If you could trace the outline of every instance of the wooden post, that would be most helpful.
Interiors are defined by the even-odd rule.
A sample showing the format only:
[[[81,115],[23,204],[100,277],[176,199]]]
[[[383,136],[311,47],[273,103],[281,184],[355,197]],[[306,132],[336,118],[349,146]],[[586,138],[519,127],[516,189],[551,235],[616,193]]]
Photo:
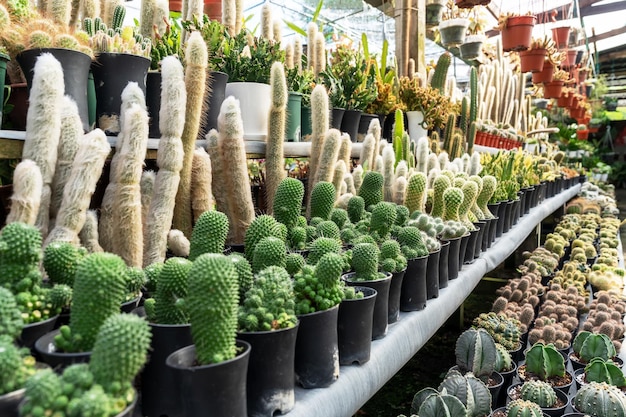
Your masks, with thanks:
[[[424,75],[426,71],[425,58],[425,39],[426,35],[425,14],[425,8],[426,0],[397,0],[395,5],[394,16],[396,24],[396,46],[395,51],[400,75],[408,75],[408,64],[409,58],[413,58],[416,63],[416,70]]]

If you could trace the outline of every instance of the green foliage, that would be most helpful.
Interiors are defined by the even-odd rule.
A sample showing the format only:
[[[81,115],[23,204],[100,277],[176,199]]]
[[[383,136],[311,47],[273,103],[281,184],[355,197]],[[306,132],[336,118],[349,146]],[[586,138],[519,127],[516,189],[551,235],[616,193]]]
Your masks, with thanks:
[[[166,28],[162,35],[155,30],[152,37],[151,60],[150,70],[159,70],[162,59],[168,56],[177,56],[182,63],[184,60],[183,54],[184,50],[181,46],[181,28],[178,22],[174,19],[171,19],[167,22],[165,22]]]
[[[22,317],[14,296],[8,289],[0,287],[0,336],[7,336],[12,340],[16,339],[20,334],[24,325]]]

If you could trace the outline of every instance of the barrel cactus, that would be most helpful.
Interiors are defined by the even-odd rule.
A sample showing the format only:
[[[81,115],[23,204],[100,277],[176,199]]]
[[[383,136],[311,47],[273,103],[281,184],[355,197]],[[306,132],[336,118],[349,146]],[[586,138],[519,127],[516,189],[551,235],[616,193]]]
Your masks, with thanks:
[[[586,413],[593,416],[614,417],[621,417],[626,416],[626,396],[618,387],[602,382],[591,382],[581,386],[578,390],[573,400],[573,404],[579,412]]]
[[[495,342],[500,344],[510,351],[517,349],[519,347],[521,334],[520,331],[521,323],[517,319],[509,317],[503,314],[498,314],[494,312],[490,312],[488,313],[482,313],[473,320],[473,325],[485,329],[493,338]]]
[[[565,376],[565,368],[564,359],[560,352],[551,344],[545,345],[542,343],[535,343],[528,351],[526,354],[526,371],[531,373],[538,377],[541,380],[545,381],[553,377],[561,377]]]
[[[455,396],[463,403],[467,410],[467,417],[476,417],[488,415],[491,411],[492,397],[488,387],[485,383],[470,372],[463,375],[458,371],[453,369],[448,372],[438,388],[439,391]]]
[[[488,332],[481,328],[470,328],[462,333],[457,340],[455,348],[456,363],[462,373],[471,372],[484,381],[488,379],[494,371],[495,364],[497,355],[495,342]]]
[[[582,362],[589,363],[594,358],[598,357],[607,360],[616,356],[617,354],[615,347],[611,340],[607,335],[600,333],[592,333],[588,331],[580,331],[575,338],[572,347],[579,360]]]
[[[534,402],[521,399],[516,400],[512,401],[507,405],[506,410],[507,417],[543,417],[543,412],[540,406]]]
[[[553,408],[557,401],[557,397],[556,392],[552,386],[546,382],[542,381],[527,381],[520,387],[520,395],[522,399],[531,401],[538,404],[541,408]]]
[[[459,399],[452,395],[441,393],[432,388],[424,388],[416,393],[413,399],[411,407],[411,415],[418,415],[422,417],[449,416],[467,416],[467,409]]]
[[[621,369],[611,360],[604,360],[598,357],[591,360],[584,368],[585,380],[588,382],[604,382],[615,386],[622,387],[626,386],[626,379]]]

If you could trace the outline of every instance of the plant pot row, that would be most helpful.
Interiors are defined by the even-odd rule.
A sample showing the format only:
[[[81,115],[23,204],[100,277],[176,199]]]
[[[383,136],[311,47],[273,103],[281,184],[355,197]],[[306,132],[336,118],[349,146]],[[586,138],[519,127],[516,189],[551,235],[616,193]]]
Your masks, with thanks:
[[[517,148],[523,145],[522,143],[515,139],[513,139],[497,134],[491,133],[484,131],[477,131],[475,139],[475,144],[490,147],[508,150]]]

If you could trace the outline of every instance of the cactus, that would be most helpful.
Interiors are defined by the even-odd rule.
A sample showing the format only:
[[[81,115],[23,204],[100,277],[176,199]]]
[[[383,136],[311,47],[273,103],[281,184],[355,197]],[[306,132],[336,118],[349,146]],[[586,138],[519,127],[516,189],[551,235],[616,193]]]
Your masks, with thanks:
[[[132,389],[133,380],[146,362],[151,339],[151,332],[147,321],[136,315],[119,313],[108,317],[100,327],[93,348],[89,363],[89,367],[94,377],[94,382],[103,386],[105,391],[113,395],[118,395]]]
[[[296,314],[301,315],[329,309],[340,303],[343,298],[343,293],[340,282],[344,261],[342,256],[337,253],[325,253],[319,260],[316,266],[304,265],[301,270],[294,277],[294,292],[296,296]]]
[[[446,375],[444,379],[437,389],[441,392],[445,392],[459,399],[466,408],[468,417],[476,417],[488,415],[491,409],[492,397],[488,387],[483,381],[475,376],[471,372],[464,375],[459,371],[452,369]]]
[[[72,288],[78,265],[87,254],[85,249],[69,242],[58,241],[52,243],[45,247],[43,254],[43,265],[49,280],[53,284],[66,284]]]
[[[463,202],[464,198],[463,192],[460,188],[456,187],[447,187],[443,194],[443,212],[442,219],[445,221],[453,220],[451,221],[460,221],[459,214],[459,208]]]
[[[380,173],[373,171],[368,171],[363,178],[363,182],[357,194],[364,199],[366,209],[378,203],[383,200],[383,188],[384,178]]]
[[[273,203],[273,215],[277,221],[285,225],[289,229],[295,227],[300,214],[303,201],[304,189],[302,182],[294,178],[285,178],[278,185]]]
[[[354,196],[349,199],[347,209],[346,209],[351,222],[356,224],[363,216],[365,209],[365,200],[360,196]]]
[[[266,159],[265,163],[266,175],[265,179],[266,195],[266,202],[269,209],[268,215],[273,213],[275,194],[282,180],[287,176],[284,167],[284,160],[283,145],[285,137],[286,112],[288,97],[288,93],[287,86],[283,64],[279,62],[273,62],[271,69],[270,83],[272,99],[269,111],[268,132],[266,143]],[[266,10],[271,10],[267,2],[263,9],[265,17]],[[267,26],[271,28],[268,21]]]
[[[621,369],[611,360],[605,360],[599,357],[591,359],[584,369],[585,379],[586,382],[604,382],[615,386],[622,387],[626,386],[626,379]]]
[[[286,261],[286,265],[285,269],[286,269],[290,276],[293,276],[302,270],[306,262],[305,258],[299,253],[294,252],[287,254]]]
[[[458,210],[459,214],[459,220],[464,223],[468,230],[475,230],[476,228],[473,224],[469,217],[471,212],[469,211],[475,202],[478,191],[478,185],[473,181],[465,181],[461,188],[463,194],[463,198]]]
[[[380,251],[377,245],[372,243],[358,243],[352,249],[352,253],[351,266],[354,273],[350,280],[357,281],[374,281],[382,278],[378,271]]]
[[[192,162],[191,197],[191,202],[194,225],[205,211],[212,210],[214,206],[212,195],[212,169],[211,160],[209,155],[204,148],[199,147],[194,150]],[[182,156],[182,152],[178,155]]]
[[[611,339],[607,335],[600,333],[593,333],[583,330],[578,333],[574,339],[572,347],[579,360],[586,363],[597,357],[607,360],[615,357],[617,353]]]
[[[41,283],[41,274],[39,271],[39,263],[41,259],[41,234],[38,229],[34,226],[19,222],[16,222],[5,225],[0,236],[0,285],[11,290],[13,294],[17,294],[21,292],[27,292],[34,293]]]
[[[466,416],[468,412],[464,405],[457,397],[439,392],[432,388],[424,388],[415,394],[411,407],[411,415],[419,415],[420,417],[453,416]]]
[[[334,205],[336,190],[332,183],[325,181],[319,181],[314,187],[311,193],[310,200],[310,214],[311,218],[318,217],[327,220]]]
[[[456,363],[462,373],[471,372],[477,377],[485,380],[489,378],[494,371],[496,359],[496,348],[494,340],[488,332],[481,328],[476,329],[469,329],[463,332],[456,341],[455,351]]]
[[[24,323],[19,309],[14,296],[8,289],[0,287],[0,336],[8,336],[12,341],[19,336],[22,330]],[[0,387],[3,386],[0,382]]]
[[[220,254],[203,254],[194,261],[189,274],[189,293],[186,299],[186,304],[190,317],[192,338],[196,347],[196,354],[199,364],[219,363],[235,357],[236,353],[235,341],[237,325],[238,297],[239,293],[237,272],[234,265],[227,256]]]
[[[543,412],[540,406],[534,402],[521,399],[516,400],[512,401],[506,406],[506,413],[507,417],[543,417]]]
[[[438,217],[443,218],[444,212],[444,200],[443,196],[445,191],[451,186],[451,181],[447,176],[443,175],[438,175],[434,181],[433,188],[433,201],[432,208],[430,214],[433,217]]]
[[[3,335],[0,339],[0,395],[5,395],[23,388],[28,377],[35,372],[35,359],[31,356],[27,356],[29,352],[19,348],[7,335]]]
[[[394,203],[382,201],[372,207],[372,214],[370,222],[370,232],[376,239],[383,240],[388,237],[392,226],[396,222],[397,212]]]
[[[380,244],[380,256],[379,261],[380,269],[384,272],[400,272],[406,269],[407,265],[407,258],[402,254],[400,244],[395,240],[389,239]]]
[[[507,349],[500,343],[496,343],[496,361],[494,365],[494,370],[497,372],[502,372],[509,371],[513,369],[513,364],[511,355]]]
[[[153,35],[153,26],[156,21],[155,16],[157,7],[156,0],[144,0],[141,2],[140,13],[140,24],[139,33],[145,38],[151,38]]]
[[[581,386],[578,390],[573,400],[573,405],[579,412],[589,414],[595,416],[618,417],[622,417],[626,415],[626,396],[618,387],[605,383],[591,382]]]
[[[509,352],[519,348],[521,334],[520,329],[521,324],[519,320],[507,316],[503,314],[499,314],[492,311],[488,313],[482,313],[473,320],[473,325],[486,330],[491,335],[495,342],[500,344],[505,347]]]
[[[40,206],[43,188],[43,182],[40,169],[33,160],[23,159],[15,168],[13,175],[13,192],[11,199],[10,211],[7,215],[6,219],[6,223],[19,222],[34,225],[36,221]]]
[[[163,324],[185,324],[189,322],[189,318],[188,313],[184,307],[184,300],[188,293],[188,277],[192,262],[184,258],[176,257],[172,257],[165,261],[159,275],[157,282],[155,298],[155,315],[153,319],[156,323]]]
[[[526,371],[535,375],[541,380],[545,381],[552,377],[563,377],[565,374],[564,358],[552,344],[545,345],[542,343],[535,343],[528,351],[526,354]]]
[[[283,240],[273,236],[268,236],[263,238],[256,244],[253,255],[252,266],[252,272],[257,273],[269,266],[274,266],[285,267],[286,249],[285,243]]]
[[[491,175],[487,175],[482,178],[482,188],[479,194],[476,199],[478,207],[487,219],[493,219],[494,216],[489,209],[487,205],[489,202],[496,189],[497,183],[497,179]]]
[[[45,405],[52,404],[62,393],[62,388],[60,376],[51,369],[44,369],[27,379],[24,385],[25,391],[25,396],[28,406],[20,410],[21,414],[28,414],[29,409],[33,409],[38,405]]]
[[[309,254],[307,258],[307,263],[311,265],[316,265],[323,255],[330,252],[338,254],[342,253],[341,252],[341,242],[337,239],[326,237],[317,237],[311,244],[309,250]]]
[[[204,253],[223,253],[228,233],[229,225],[227,216],[223,213],[216,211],[205,211],[200,217],[195,225],[194,225],[190,241],[190,247],[189,260],[193,261],[199,256]]]
[[[392,148],[387,145],[383,150],[382,156],[383,158],[383,173],[384,183],[383,181],[384,199],[386,201],[393,201],[393,188],[395,180],[395,165],[396,161],[394,152]]]
[[[425,212],[426,190],[426,175],[421,172],[416,172],[409,178],[406,193],[405,203],[411,214],[416,211]]]
[[[239,324],[239,330],[248,332],[257,331],[268,331],[296,326],[297,319],[295,313],[295,300],[292,282],[289,274],[283,267],[271,266],[259,271],[251,287],[246,293],[242,304],[239,308],[238,320]]]
[[[278,223],[272,216],[266,215],[260,215],[254,219],[249,228],[246,230],[244,243],[245,255],[248,261],[252,262],[255,248],[259,241],[265,237],[271,236],[278,237],[280,236],[278,229]]]
[[[451,54],[445,51],[438,59],[434,72],[433,76],[430,83],[432,88],[438,89],[441,94],[444,94],[445,82],[446,84],[448,70],[451,63]]]
[[[401,250],[404,256],[409,260],[428,255],[428,249],[425,244],[421,232],[418,228],[411,226],[406,226],[401,228],[398,234],[397,239],[401,246]]]
[[[520,397],[524,400],[531,401],[543,408],[553,408],[557,401],[557,396],[553,387],[545,381],[525,381],[520,389]]]
[[[325,87],[320,84],[315,87],[311,93],[311,125],[312,129],[311,140],[311,156],[309,162],[309,178],[315,179],[318,166],[324,143],[326,133],[329,128],[329,101],[328,94]],[[306,201],[307,209],[307,217],[310,217],[310,196],[316,181],[308,181],[308,201]],[[309,48],[314,48],[314,43],[308,43]],[[306,55],[310,58],[314,55]],[[310,29],[314,24],[307,27]]]

